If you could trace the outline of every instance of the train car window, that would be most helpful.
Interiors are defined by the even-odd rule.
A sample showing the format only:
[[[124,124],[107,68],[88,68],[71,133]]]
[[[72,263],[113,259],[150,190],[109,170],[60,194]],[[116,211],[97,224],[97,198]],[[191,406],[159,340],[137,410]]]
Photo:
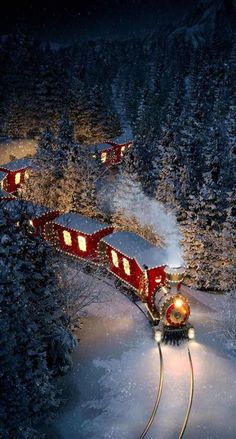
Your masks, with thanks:
[[[129,261],[125,258],[123,258],[123,264],[124,270],[127,275],[130,275],[130,265]]]
[[[15,184],[19,184],[21,179],[21,173],[19,172],[18,171],[15,175]]]
[[[29,179],[30,176],[29,171],[25,171],[24,177],[26,178],[24,179]]]
[[[78,245],[80,250],[85,251],[86,251],[87,248],[86,243],[86,238],[82,236],[78,236]]]
[[[72,241],[70,232],[64,230],[63,233],[64,243],[69,246],[71,246],[72,245]]]
[[[126,148],[127,147],[123,146],[121,148],[121,156],[123,156]]]
[[[111,250],[112,261],[115,267],[119,267],[119,262],[117,253],[113,250]]]
[[[107,158],[107,152],[102,152],[101,156],[101,160],[104,164],[106,162]]]

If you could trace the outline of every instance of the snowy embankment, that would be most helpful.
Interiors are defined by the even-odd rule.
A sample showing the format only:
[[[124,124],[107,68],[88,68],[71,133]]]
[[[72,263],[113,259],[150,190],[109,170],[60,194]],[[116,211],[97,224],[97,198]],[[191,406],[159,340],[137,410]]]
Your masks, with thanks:
[[[129,300],[113,287],[100,280],[102,303],[90,305],[79,334],[80,342],[74,357],[74,369],[69,375],[61,379],[64,396],[68,401],[58,414],[55,420],[48,428],[48,438],[55,439],[138,439],[153,408],[159,376],[159,364],[158,351],[152,336],[151,328],[144,316]],[[236,360],[226,349],[221,336],[224,323],[219,317],[219,312],[211,308],[213,296],[191,291],[189,297],[192,310],[191,320],[196,330],[196,341],[190,343],[195,377],[195,390],[192,410],[185,437],[189,439],[235,439],[236,435],[235,417],[236,403],[236,385],[235,372]],[[190,375],[187,354],[187,345],[177,347],[163,346],[163,352],[165,372],[163,394],[158,412],[148,438],[177,439],[187,408]],[[222,302],[223,297],[216,296]]]
[[[33,139],[14,139],[0,138],[0,164],[5,164],[9,162],[10,160],[10,156],[13,155],[17,158],[22,158],[27,156],[28,155],[34,155],[36,149],[37,141]]]

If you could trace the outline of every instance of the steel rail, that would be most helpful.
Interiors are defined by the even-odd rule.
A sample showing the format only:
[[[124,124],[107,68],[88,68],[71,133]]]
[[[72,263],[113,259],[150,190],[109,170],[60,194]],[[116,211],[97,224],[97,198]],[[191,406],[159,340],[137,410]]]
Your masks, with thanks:
[[[183,425],[182,426],[181,431],[178,437],[178,439],[182,439],[184,435],[189,419],[192,406],[194,391],[194,372],[192,359],[191,354],[189,347],[188,348],[188,355],[190,367],[190,373],[191,371],[190,380],[190,388],[189,397],[188,406],[186,414]]]
[[[140,438],[141,439],[145,438],[145,437],[152,425],[156,415],[160,401],[162,393],[164,377],[164,365],[162,352],[160,343],[158,343],[159,354],[160,360],[160,376],[159,383],[156,400],[154,405],[153,410],[149,419],[146,425],[144,430],[141,435]]]

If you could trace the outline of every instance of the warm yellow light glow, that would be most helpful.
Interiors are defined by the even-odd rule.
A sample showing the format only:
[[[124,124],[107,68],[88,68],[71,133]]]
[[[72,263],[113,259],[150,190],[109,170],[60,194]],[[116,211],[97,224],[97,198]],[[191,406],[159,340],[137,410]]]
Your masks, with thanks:
[[[63,231],[63,235],[64,241],[66,245],[71,246],[72,244],[71,234],[67,231]]]
[[[121,156],[123,156],[126,148],[127,147],[123,146],[121,148]]]
[[[125,258],[123,258],[123,264],[124,270],[127,275],[130,275],[130,265],[129,261]]]
[[[180,308],[183,304],[183,300],[181,299],[176,299],[174,302],[176,308]]]
[[[33,225],[33,221],[31,220],[29,220],[29,223],[32,227]]]
[[[188,337],[191,341],[192,340],[195,338],[195,332],[194,328],[189,328],[188,333]]]
[[[113,250],[111,250],[112,261],[115,267],[118,267],[119,266],[119,262],[117,253]]]
[[[15,184],[19,184],[21,179],[21,173],[19,172],[18,171],[15,175]]]
[[[101,160],[104,164],[106,162],[107,158],[107,152],[102,152],[101,156]]]
[[[30,171],[25,171],[25,174],[24,175],[25,179],[28,179],[30,175],[29,172]]]
[[[156,330],[155,332],[155,336],[153,337],[155,337],[155,341],[158,343],[160,343],[162,339],[162,332],[160,330]]]
[[[78,245],[80,250],[85,251],[86,251],[87,248],[86,243],[86,238],[82,236],[78,236]]]

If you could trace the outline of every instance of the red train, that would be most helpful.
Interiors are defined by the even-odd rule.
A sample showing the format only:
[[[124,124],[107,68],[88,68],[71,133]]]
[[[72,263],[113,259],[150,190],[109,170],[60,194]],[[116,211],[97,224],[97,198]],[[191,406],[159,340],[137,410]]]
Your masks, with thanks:
[[[132,289],[145,305],[150,319],[155,327],[155,338],[159,343],[163,337],[178,339],[185,337],[194,338],[194,331],[188,322],[190,311],[189,305],[181,290],[181,285],[184,275],[184,268],[168,267],[168,261],[165,249],[156,247],[136,234],[128,232],[114,232],[112,225],[108,224],[74,213],[66,213],[62,214],[42,206],[37,206],[30,202],[22,200],[13,200],[7,199],[4,204],[6,210],[13,212],[21,206],[26,210],[30,218],[30,223],[36,234],[40,234],[59,250],[73,256],[86,260],[91,263],[101,265],[108,270],[131,289]]]
[[[89,146],[88,148],[92,155],[92,156],[96,157],[98,155],[102,163],[107,167],[120,164],[126,149],[132,146],[132,142],[128,141],[123,143],[117,143],[113,141],[106,141],[106,142]]]

